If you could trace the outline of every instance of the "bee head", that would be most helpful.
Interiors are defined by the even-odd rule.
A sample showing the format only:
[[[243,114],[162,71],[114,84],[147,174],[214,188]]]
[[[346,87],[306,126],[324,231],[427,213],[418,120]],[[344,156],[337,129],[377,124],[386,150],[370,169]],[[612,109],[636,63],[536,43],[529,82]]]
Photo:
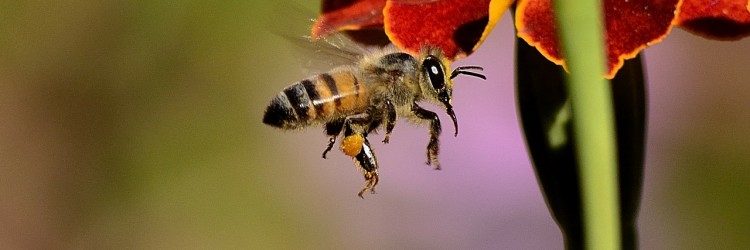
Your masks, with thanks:
[[[452,95],[453,83],[452,79],[461,74],[469,75],[483,79],[487,79],[485,76],[479,73],[466,71],[470,69],[482,70],[482,68],[478,66],[465,66],[456,68],[450,75],[446,74],[449,61],[439,53],[428,53],[421,62],[421,67],[424,81],[423,82],[423,92],[430,100],[436,100],[446,108],[446,111],[453,121],[455,131],[454,136],[457,136],[458,131],[457,126],[457,120],[452,107]]]

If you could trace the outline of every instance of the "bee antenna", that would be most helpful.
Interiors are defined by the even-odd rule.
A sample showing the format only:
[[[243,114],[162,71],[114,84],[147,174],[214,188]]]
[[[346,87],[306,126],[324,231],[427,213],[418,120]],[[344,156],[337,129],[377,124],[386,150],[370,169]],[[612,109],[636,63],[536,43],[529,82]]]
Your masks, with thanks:
[[[479,66],[460,66],[462,67],[457,67],[451,74],[450,80],[461,74],[472,76],[486,80],[486,78],[483,74],[475,72],[470,71],[466,71],[471,69],[476,70],[483,70],[483,68]]]

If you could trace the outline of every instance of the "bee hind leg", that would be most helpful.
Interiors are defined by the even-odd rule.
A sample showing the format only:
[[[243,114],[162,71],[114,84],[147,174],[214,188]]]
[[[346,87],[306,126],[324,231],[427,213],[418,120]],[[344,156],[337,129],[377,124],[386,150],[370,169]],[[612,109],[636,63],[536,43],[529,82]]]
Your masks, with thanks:
[[[375,193],[375,187],[379,180],[377,169],[378,169],[378,164],[374,153],[371,148],[369,143],[365,137],[361,151],[353,158],[357,166],[362,170],[365,180],[365,184],[358,194],[359,198],[364,198],[363,195],[368,189],[371,193]]]
[[[325,124],[325,131],[326,133],[329,137],[329,142],[325,150],[323,152],[321,157],[325,159],[327,154],[332,148],[336,141],[336,139],[340,134],[343,129],[344,125],[344,121],[345,120],[341,119],[340,120],[336,120],[329,122]]]
[[[379,180],[378,169],[378,164],[374,153],[367,138],[367,134],[376,128],[382,123],[382,119],[373,116],[367,113],[363,113],[356,115],[347,117],[343,123],[344,137],[341,143],[341,150],[347,155],[351,156],[356,166],[362,171],[365,181],[363,188],[358,192],[358,196],[362,198],[365,192],[369,190],[371,193],[375,193],[374,189]]]
[[[426,121],[430,121],[430,138],[429,142],[427,146],[427,164],[433,166],[436,170],[440,170],[440,165],[438,160],[439,148],[439,136],[441,133],[441,126],[439,118],[436,113],[422,108],[415,103],[413,103],[411,110],[415,116]]]

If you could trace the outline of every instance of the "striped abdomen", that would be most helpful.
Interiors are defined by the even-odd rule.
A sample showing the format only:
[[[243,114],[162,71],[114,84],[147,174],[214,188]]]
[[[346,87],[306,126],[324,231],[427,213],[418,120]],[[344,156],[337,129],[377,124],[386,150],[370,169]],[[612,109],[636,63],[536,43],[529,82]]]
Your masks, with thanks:
[[[320,74],[293,84],[289,86],[275,96],[266,110],[263,120],[265,124],[285,129],[295,129],[318,123],[324,123],[334,118],[338,118],[363,111],[367,106],[369,97],[367,92],[357,79],[349,67],[342,70],[335,70],[329,73]]]

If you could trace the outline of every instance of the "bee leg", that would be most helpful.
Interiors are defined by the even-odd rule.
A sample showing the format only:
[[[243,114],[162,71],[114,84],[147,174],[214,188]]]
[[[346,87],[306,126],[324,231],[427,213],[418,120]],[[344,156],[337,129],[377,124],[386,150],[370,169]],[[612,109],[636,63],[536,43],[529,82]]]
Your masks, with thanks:
[[[377,122],[372,121],[371,116],[365,112],[360,114],[354,115],[346,117],[343,122],[343,128],[344,134],[342,142],[340,144],[340,148],[344,154],[349,156],[354,157],[361,152],[367,135],[371,130],[372,124]]]
[[[340,120],[336,120],[326,123],[325,127],[325,131],[328,136],[330,136],[329,138],[329,142],[325,150],[323,152],[321,157],[325,159],[327,154],[332,148],[336,141],[336,139],[340,134],[344,126],[344,121],[345,120],[341,119]]]
[[[367,133],[375,129],[374,126],[378,126],[380,124],[378,119],[373,119],[373,116],[368,113],[362,113],[354,115],[348,116],[343,120],[344,137],[357,133],[367,137]]]
[[[391,101],[390,100],[386,100],[385,102],[385,106],[386,110],[384,124],[385,122],[386,134],[384,140],[381,142],[385,143],[389,143],[391,133],[395,126],[395,124],[397,116],[396,112],[395,107]]]
[[[377,172],[378,166],[375,155],[366,137],[368,133],[372,131],[382,123],[382,119],[374,119],[374,117],[366,112],[361,114],[347,117],[343,123],[344,137],[341,143],[341,150],[347,155],[351,156],[356,166],[360,168],[365,179],[365,184],[358,194],[362,199],[364,193],[369,190],[372,194],[376,191],[374,189],[380,179]]]
[[[439,138],[438,138],[441,133],[441,127],[439,118],[436,113],[430,111],[422,108],[415,103],[413,103],[411,110],[415,116],[419,118],[430,122],[430,139],[427,148],[427,164],[434,166],[435,170],[440,170],[440,165],[438,160],[439,146]]]
[[[361,169],[365,179],[365,184],[358,194],[359,198],[364,198],[363,195],[368,189],[371,193],[375,193],[375,187],[379,180],[378,171],[377,173],[378,166],[376,158],[374,153],[371,148],[368,140],[365,137],[361,150],[353,159],[356,165]]]

